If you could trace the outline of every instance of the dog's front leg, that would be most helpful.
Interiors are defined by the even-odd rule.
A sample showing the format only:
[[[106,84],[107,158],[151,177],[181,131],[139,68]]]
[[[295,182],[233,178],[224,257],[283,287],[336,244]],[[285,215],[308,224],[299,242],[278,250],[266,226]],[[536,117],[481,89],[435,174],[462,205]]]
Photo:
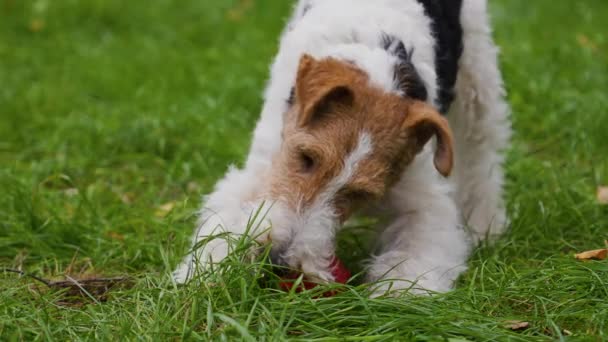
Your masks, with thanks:
[[[454,281],[466,268],[466,261],[471,247],[466,234],[462,227],[458,210],[451,196],[449,183],[433,170],[429,153],[422,152],[412,164],[396,187],[392,191],[390,201],[396,216],[392,223],[385,229],[381,236],[379,254],[372,259],[368,275],[370,281],[382,280],[374,293],[379,295],[396,290],[409,290],[416,294],[427,293],[426,290],[442,292],[451,289]]]
[[[197,270],[201,270],[221,261],[228,256],[231,247],[230,240],[241,236],[245,234],[262,239],[264,234],[263,229],[268,228],[257,222],[250,222],[251,218],[259,209],[263,212],[263,179],[258,172],[231,168],[224,178],[217,184],[213,193],[206,197],[205,202],[199,213],[199,219],[192,240],[192,249],[173,273],[174,279],[179,283],[184,283],[193,278]]]

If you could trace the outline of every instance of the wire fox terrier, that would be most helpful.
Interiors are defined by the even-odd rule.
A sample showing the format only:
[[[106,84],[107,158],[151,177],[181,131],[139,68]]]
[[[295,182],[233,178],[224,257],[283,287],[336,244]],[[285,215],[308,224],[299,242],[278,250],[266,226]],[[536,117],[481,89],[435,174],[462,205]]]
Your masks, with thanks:
[[[367,281],[385,280],[377,291],[408,289],[416,292],[449,290],[460,273],[464,271],[471,248],[477,241],[499,235],[505,228],[507,219],[503,199],[503,150],[508,146],[510,134],[509,111],[497,62],[497,49],[492,40],[485,0],[300,0],[281,38],[279,51],[274,61],[262,111],[244,169],[231,168],[205,200],[193,239],[193,245],[215,234],[228,233],[238,236],[247,233],[263,244],[271,243],[270,261],[301,271],[312,280],[332,282],[331,262],[335,254],[335,237],[345,221],[357,210],[389,219],[378,231],[378,245],[368,263]],[[188,255],[174,273],[176,282],[186,282],[200,269],[221,261],[232,251],[225,239],[212,239]],[[265,204],[269,208],[263,223],[255,229],[245,230],[252,213]]]

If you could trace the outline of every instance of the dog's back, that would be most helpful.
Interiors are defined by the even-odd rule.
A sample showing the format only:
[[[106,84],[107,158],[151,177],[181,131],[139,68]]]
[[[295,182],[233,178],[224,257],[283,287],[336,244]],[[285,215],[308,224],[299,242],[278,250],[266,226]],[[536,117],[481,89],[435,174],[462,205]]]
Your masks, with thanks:
[[[372,46],[377,43],[378,37],[388,35],[399,38],[406,46],[416,47],[417,60],[413,63],[423,69],[428,68],[422,61],[434,60],[434,74],[422,72],[426,85],[437,90],[432,89],[428,92],[443,114],[447,112],[454,98],[454,90],[458,68],[458,62],[463,50],[461,15],[463,0],[379,0],[375,1],[357,0],[302,0],[297,5],[293,17],[288,26],[287,32],[292,31],[305,16],[313,11],[316,18],[310,25],[319,28],[325,38],[337,44],[341,43],[358,42]],[[433,48],[430,54],[428,41]]]

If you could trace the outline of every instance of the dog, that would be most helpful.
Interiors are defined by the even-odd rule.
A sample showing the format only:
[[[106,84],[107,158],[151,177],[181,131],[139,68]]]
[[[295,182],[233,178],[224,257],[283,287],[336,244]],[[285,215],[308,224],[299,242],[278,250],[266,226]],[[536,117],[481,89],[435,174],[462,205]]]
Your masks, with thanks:
[[[221,261],[232,252],[230,245],[224,238],[209,239],[216,234],[249,235],[263,245],[271,244],[270,261],[302,272],[308,278],[321,282],[333,282],[331,263],[335,255],[335,238],[345,222],[357,212],[381,217],[384,224],[378,228],[378,244],[366,265],[366,280],[379,284],[374,293],[401,292],[423,293],[448,291],[466,267],[467,258],[473,246],[481,240],[495,238],[505,230],[507,218],[503,197],[503,164],[511,133],[509,111],[497,60],[498,50],[492,40],[486,0],[299,0],[282,35],[265,94],[265,101],[245,166],[241,169],[233,166],[205,199],[193,240],[193,246],[204,245],[191,251],[173,274],[178,283],[188,282],[199,270]],[[257,209],[264,213],[263,221],[252,226],[250,219]]]

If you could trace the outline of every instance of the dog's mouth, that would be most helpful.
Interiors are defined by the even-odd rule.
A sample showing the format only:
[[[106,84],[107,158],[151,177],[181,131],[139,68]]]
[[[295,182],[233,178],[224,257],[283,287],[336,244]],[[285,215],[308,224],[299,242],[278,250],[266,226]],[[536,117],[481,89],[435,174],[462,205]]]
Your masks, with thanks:
[[[291,276],[295,274],[304,274],[305,279],[323,282],[331,278],[331,271],[328,267],[335,258],[335,246],[327,247],[323,255],[311,253],[306,249],[299,248],[294,241],[284,244],[288,247],[272,246],[268,254],[268,259],[273,273],[280,277]]]
[[[273,272],[274,273],[281,277],[288,275],[290,272],[294,271],[289,265],[285,258],[284,259],[283,251],[278,249],[272,248],[270,251],[268,258],[272,266]]]

